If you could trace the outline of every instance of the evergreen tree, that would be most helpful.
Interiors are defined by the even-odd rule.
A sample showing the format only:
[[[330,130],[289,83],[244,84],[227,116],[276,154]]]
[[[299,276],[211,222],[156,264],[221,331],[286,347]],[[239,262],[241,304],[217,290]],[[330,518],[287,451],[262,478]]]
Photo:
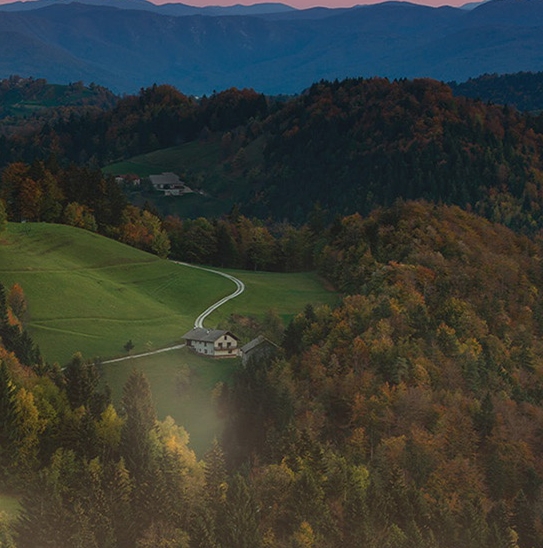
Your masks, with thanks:
[[[91,401],[99,382],[99,374],[94,364],[90,363],[84,361],[81,353],[76,353],[67,366],[64,373],[67,395],[72,409],[76,409],[81,406],[85,406],[89,409]]]
[[[258,523],[257,508],[253,499],[250,489],[245,480],[239,473],[233,479],[229,487],[226,501],[219,524],[219,528],[217,536],[221,544],[222,548],[258,548],[261,544],[261,537],[258,528]]]
[[[123,388],[123,397],[121,403],[124,422],[121,432],[121,440],[120,451],[134,485],[131,501],[134,530],[134,538],[138,538],[152,525],[153,520],[160,508],[160,502],[156,498],[158,491],[156,483],[159,478],[157,474],[158,463],[153,450],[153,442],[151,438],[151,432],[156,422],[156,413],[152,402],[149,382],[142,372],[134,370],[129,377]]]
[[[215,439],[210,450],[206,454],[204,458],[206,490],[206,494],[210,504],[216,512],[222,505],[226,499],[227,479],[226,467],[224,454],[221,446],[217,440]]]
[[[152,445],[149,435],[155,425],[156,414],[152,400],[149,382],[142,372],[134,370],[129,377],[124,386],[121,404],[125,421],[121,433],[121,453],[125,460],[127,468],[136,480],[144,479],[150,470]]]
[[[77,460],[74,452],[60,449],[54,453],[49,467],[41,471],[32,483],[26,486],[25,495],[22,499],[20,517],[15,527],[18,548],[72,548],[76,545],[78,535],[84,533],[82,529],[84,517],[80,515],[81,506],[76,507],[74,502],[81,499],[81,489],[84,485],[84,479],[81,473],[81,465]]]
[[[110,466],[106,470],[106,482],[105,495],[109,509],[109,512],[114,529],[117,544],[117,548],[134,548],[137,530],[137,526],[134,514],[132,510],[132,501],[134,489],[134,484],[126,467],[122,457],[118,462]]]

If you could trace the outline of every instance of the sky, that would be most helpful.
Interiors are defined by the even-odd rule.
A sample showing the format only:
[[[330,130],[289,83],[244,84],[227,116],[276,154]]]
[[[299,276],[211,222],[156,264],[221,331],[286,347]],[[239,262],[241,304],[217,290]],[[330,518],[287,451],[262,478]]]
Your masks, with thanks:
[[[373,4],[382,2],[384,0],[269,0],[272,1],[278,1],[299,9],[303,9],[320,6],[335,8],[340,7],[350,7],[361,4]],[[199,7],[211,5],[219,6],[226,6],[236,4],[252,5],[259,2],[252,0],[182,0],[181,3]],[[444,5],[456,6],[460,6],[471,0],[413,0],[414,3],[436,7]],[[174,3],[176,0],[149,0],[156,4]],[[0,4],[10,3],[15,0],[0,0]]]

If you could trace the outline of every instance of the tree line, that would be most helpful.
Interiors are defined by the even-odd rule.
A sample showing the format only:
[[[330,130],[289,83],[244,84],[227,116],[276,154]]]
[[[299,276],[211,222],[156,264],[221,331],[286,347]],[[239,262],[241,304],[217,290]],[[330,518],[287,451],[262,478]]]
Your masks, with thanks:
[[[12,163],[5,168],[0,179],[0,200],[8,220],[16,222],[46,222],[61,223],[99,233],[162,257],[168,257],[193,263],[256,270],[298,271],[314,268],[314,251],[320,240],[320,232],[324,227],[324,213],[316,207],[310,223],[300,226],[295,226],[286,222],[266,222],[243,216],[235,206],[230,214],[218,219],[182,219],[172,216],[162,219],[154,207],[140,208],[129,204],[119,185],[110,177],[104,177],[102,172],[73,164],[66,168],[60,167],[52,158],[49,162],[35,161],[31,165],[20,162]]]

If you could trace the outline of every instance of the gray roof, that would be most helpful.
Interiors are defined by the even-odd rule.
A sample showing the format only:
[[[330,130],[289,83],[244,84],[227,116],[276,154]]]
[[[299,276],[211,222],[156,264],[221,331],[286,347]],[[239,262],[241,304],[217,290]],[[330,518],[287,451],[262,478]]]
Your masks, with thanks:
[[[203,328],[194,328],[182,336],[186,340],[193,340],[205,342],[214,342],[223,335],[227,334],[237,340],[239,339],[230,332],[226,330],[214,330]]]
[[[272,346],[277,347],[277,345],[262,335],[260,335],[254,339],[246,344],[242,347],[241,348],[241,353],[245,353],[249,352],[260,345],[264,343],[268,344]]]
[[[171,172],[166,172],[168,173],[163,173],[159,175],[150,175],[149,177],[153,185],[164,184],[177,184],[181,183],[179,177],[175,174]]]

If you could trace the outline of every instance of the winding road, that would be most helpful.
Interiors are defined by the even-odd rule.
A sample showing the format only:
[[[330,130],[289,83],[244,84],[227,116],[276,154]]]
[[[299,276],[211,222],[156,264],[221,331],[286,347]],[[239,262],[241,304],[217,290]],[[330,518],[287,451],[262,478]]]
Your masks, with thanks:
[[[196,318],[194,325],[195,328],[203,328],[203,322],[208,316],[223,304],[244,292],[245,286],[243,282],[234,276],[215,270],[193,265],[187,263],[174,261],[177,264],[206,271],[220,275],[230,280],[235,283],[237,287],[236,291],[220,300],[209,307]]]
[[[238,296],[245,291],[245,286],[243,282],[234,276],[215,270],[190,264],[188,263],[176,261],[171,261],[176,264],[209,272],[222,276],[232,281],[236,286],[236,290],[232,293],[221,299],[207,308],[197,317],[194,323],[194,328],[203,328],[203,322],[209,315],[225,303]],[[180,344],[144,353],[131,355],[104,361],[101,364],[107,364],[119,362],[157,354],[182,348],[185,344]]]

